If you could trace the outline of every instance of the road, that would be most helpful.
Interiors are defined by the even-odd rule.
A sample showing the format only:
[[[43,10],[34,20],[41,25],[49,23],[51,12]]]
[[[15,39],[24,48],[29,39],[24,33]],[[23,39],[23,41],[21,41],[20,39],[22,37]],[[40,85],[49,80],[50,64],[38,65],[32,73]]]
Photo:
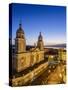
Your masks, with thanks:
[[[61,84],[66,82],[66,76],[65,71],[66,73],[65,69],[66,71],[66,66],[61,62],[57,64],[49,64],[49,65],[46,71],[43,71],[45,72],[41,75],[31,83],[28,85],[40,85],[53,84]]]

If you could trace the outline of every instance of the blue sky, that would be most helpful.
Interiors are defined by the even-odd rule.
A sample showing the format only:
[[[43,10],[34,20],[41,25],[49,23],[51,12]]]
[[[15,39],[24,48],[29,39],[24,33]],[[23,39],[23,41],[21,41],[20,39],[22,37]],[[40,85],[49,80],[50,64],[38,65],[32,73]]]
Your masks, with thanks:
[[[37,42],[38,36],[40,31],[41,32],[42,32],[44,43],[45,45],[52,44],[57,44],[66,43],[66,7],[60,6],[52,6],[42,5],[38,5],[22,4],[13,4],[12,7],[12,33],[13,43],[16,35],[16,32],[19,26],[20,21],[21,19],[22,27],[25,33],[26,43],[30,45],[32,45]]]

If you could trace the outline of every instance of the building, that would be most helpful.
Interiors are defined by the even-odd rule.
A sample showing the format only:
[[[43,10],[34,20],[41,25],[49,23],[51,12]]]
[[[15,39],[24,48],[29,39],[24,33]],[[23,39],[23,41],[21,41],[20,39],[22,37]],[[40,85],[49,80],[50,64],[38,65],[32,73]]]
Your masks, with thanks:
[[[44,60],[44,47],[43,38],[41,34],[41,31],[38,38],[37,47],[35,44],[35,47],[31,48],[27,51],[26,48],[26,40],[24,30],[23,31],[22,26],[23,25],[19,24],[19,27],[16,33],[15,44],[15,54],[13,62],[14,64],[14,70],[18,72],[22,71],[29,67],[33,66],[37,63],[39,63],[39,62]]]
[[[58,52],[58,59],[64,61],[66,61],[66,49],[62,48],[63,49],[59,49]]]

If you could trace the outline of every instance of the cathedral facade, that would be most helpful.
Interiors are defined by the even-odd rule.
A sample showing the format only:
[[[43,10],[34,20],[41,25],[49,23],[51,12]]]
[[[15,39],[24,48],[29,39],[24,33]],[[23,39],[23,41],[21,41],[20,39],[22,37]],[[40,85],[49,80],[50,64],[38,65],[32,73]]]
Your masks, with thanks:
[[[23,31],[22,26],[23,25],[19,24],[19,28],[17,29],[15,41],[15,54],[14,65],[14,69],[18,72],[20,72],[28,68],[29,67],[31,67],[40,62],[44,60],[44,45],[43,38],[41,34],[41,31],[38,37],[37,45],[35,47],[31,48],[27,51],[26,48],[26,42],[24,30]]]

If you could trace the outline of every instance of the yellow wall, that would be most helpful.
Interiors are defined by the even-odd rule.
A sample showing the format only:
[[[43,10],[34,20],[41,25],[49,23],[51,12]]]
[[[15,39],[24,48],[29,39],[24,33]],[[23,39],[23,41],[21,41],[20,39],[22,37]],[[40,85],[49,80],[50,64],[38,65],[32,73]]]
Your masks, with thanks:
[[[28,67],[32,66],[37,63],[38,63],[43,60],[44,60],[44,51],[36,51],[32,52],[25,52],[18,54],[16,54],[16,63],[15,61],[16,65],[15,67],[18,72],[19,72],[27,68]]]

